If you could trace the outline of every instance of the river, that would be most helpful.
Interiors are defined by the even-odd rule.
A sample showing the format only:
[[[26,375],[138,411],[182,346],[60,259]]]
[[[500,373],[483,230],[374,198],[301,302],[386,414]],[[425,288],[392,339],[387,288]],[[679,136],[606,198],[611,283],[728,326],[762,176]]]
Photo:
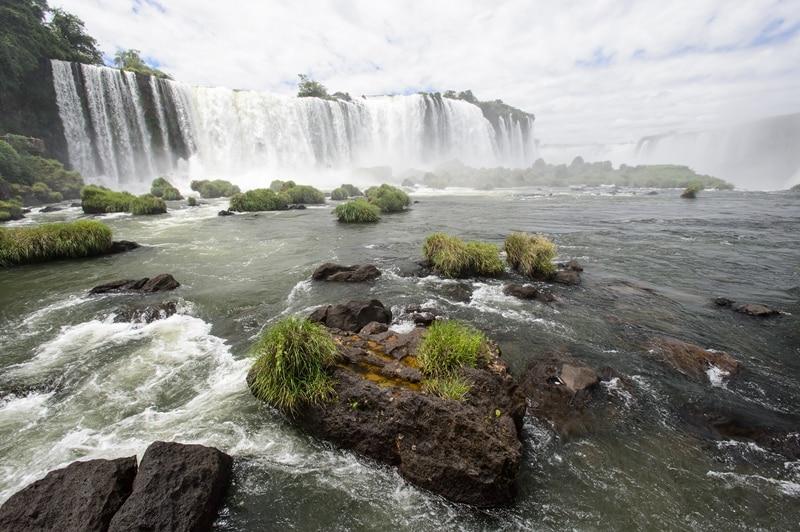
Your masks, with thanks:
[[[121,255],[0,269],[0,472],[0,503],[48,471],[76,460],[141,455],[152,440],[170,440],[215,446],[235,457],[234,480],[215,527],[219,530],[790,530],[800,526],[800,463],[744,440],[707,440],[688,428],[680,413],[687,404],[714,404],[799,436],[800,393],[800,194],[746,191],[703,191],[696,200],[679,200],[679,191],[555,189],[484,191],[453,190],[412,194],[412,208],[371,225],[343,225],[333,219],[331,205],[291,211],[217,216],[228,201],[212,200],[192,209],[183,202],[170,202],[168,214],[146,218],[120,214],[95,217],[112,227],[115,240],[134,240],[144,247]],[[592,368],[611,367],[632,383],[632,391],[618,391],[625,421],[561,437],[544,421],[528,416],[524,429],[525,446],[517,499],[507,507],[486,511],[455,504],[407,483],[392,469],[305,436],[251,396],[245,385],[249,347],[262,328],[287,315],[309,315],[317,306],[364,298],[377,298],[397,313],[408,305],[432,306],[449,316],[471,322],[497,341],[514,374],[520,375],[530,360],[555,352],[566,353]],[[550,305],[504,296],[503,285],[523,280],[510,271],[501,279],[446,280],[415,275],[425,237],[437,231],[500,245],[511,231],[543,233],[556,243],[559,261],[577,259],[585,269],[580,287],[553,286],[560,301]],[[730,354],[745,368],[730,381],[695,382],[648,357],[647,340],[664,335]],[[149,277],[170,272],[182,287],[163,296],[88,295],[93,286],[117,279]],[[326,262],[376,264],[384,274],[372,284],[326,284],[309,280],[316,266]],[[177,300],[182,312],[146,326],[112,322],[119,306]],[[757,319],[714,306],[715,297],[765,304],[782,312],[777,318]],[[82,218],[80,208],[33,214],[13,226]]]

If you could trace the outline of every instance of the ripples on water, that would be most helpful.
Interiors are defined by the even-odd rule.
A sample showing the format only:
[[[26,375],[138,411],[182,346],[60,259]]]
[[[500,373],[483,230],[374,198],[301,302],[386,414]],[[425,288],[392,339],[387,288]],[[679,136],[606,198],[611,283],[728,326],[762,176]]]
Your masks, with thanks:
[[[688,404],[714,404],[796,433],[800,404],[800,304],[800,196],[752,192],[703,192],[696,201],[679,200],[679,191],[663,191],[653,197],[634,190],[611,196],[607,190],[553,190],[421,193],[409,212],[386,216],[378,225],[350,226],[335,223],[328,206],[299,211],[215,216],[227,204],[222,200],[192,209],[175,202],[167,215],[155,217],[104,216],[116,238],[140,242],[145,248],[118,256],[0,270],[0,354],[0,501],[54,468],[78,459],[140,455],[153,439],[176,440],[216,446],[236,456],[234,484],[216,527],[221,530],[295,529],[300,530],[558,530],[793,529],[800,523],[800,464],[745,441],[706,441],[687,428],[678,413]],[[625,422],[598,426],[570,438],[559,437],[543,422],[529,417],[524,427],[525,452],[517,500],[508,507],[484,512],[453,504],[405,483],[395,471],[305,437],[251,397],[245,386],[249,345],[262,328],[286,315],[306,315],[318,306],[356,298],[378,298],[398,314],[408,304],[431,306],[452,317],[471,321],[496,340],[516,375],[536,356],[564,352],[593,367],[613,366],[631,386],[612,380],[604,385]],[[523,280],[509,272],[505,278],[455,281],[414,275],[425,237],[436,230],[500,245],[510,231],[542,232],[557,243],[560,260],[578,259],[585,268],[581,287],[551,287],[564,301],[550,306],[504,296],[504,284]],[[646,342],[656,336],[668,336],[733,355],[746,369],[730,383],[712,374],[712,384],[697,383],[671,372],[647,356]],[[183,286],[163,299],[179,300],[182,313],[145,326],[113,323],[114,310],[128,304],[160,301],[161,296],[87,296],[90,287],[113,279],[151,277],[171,272]],[[310,282],[312,269],[325,261],[377,264],[385,274],[370,285],[341,285]],[[713,307],[712,300],[719,296],[767,304],[784,312],[778,319],[756,320]],[[18,225],[82,217],[79,208],[31,216]]]

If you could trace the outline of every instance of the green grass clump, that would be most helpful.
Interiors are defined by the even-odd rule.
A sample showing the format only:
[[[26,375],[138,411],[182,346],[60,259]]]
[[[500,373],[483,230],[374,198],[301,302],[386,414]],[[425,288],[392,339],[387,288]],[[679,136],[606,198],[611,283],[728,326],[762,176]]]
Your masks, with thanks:
[[[338,201],[347,200],[349,197],[348,191],[341,187],[334,189],[331,193],[331,200]]]
[[[0,201],[0,222],[19,219],[23,218],[23,215],[21,206],[15,202],[9,201]]]
[[[195,180],[190,183],[190,188],[200,194],[202,198],[207,199],[223,197],[229,197],[241,192],[239,187],[225,180]]]
[[[340,222],[349,223],[367,223],[376,222],[381,218],[381,213],[380,209],[363,198],[359,198],[337,205],[333,212],[337,217]]]
[[[162,214],[167,212],[167,207],[164,200],[151,194],[145,194],[135,198],[131,201],[129,209],[132,214],[137,215],[149,215]]]
[[[681,195],[681,198],[691,199],[695,199],[698,192],[700,192],[704,187],[700,184],[696,183],[691,185],[687,187]]]
[[[276,193],[270,189],[254,189],[241,193],[237,193],[230,197],[229,204],[229,209],[238,212],[253,212],[283,210],[287,209],[291,201],[288,195],[284,193]]]
[[[179,190],[170,183],[163,177],[159,177],[154,179],[151,185],[150,193],[154,196],[161,198],[166,201],[180,200],[184,199]]]
[[[410,205],[411,201],[409,196],[403,191],[386,183],[381,185],[368,188],[365,192],[365,194],[370,203],[374,204],[380,209],[382,213],[387,213],[400,212]]]
[[[324,204],[326,201],[324,193],[312,186],[306,185],[296,185],[283,191],[291,198],[291,203],[296,204]]]
[[[106,253],[112,244],[112,230],[107,226],[97,221],[83,220],[70,223],[55,223],[32,227],[26,227],[0,230],[0,266],[18,265],[59,259],[83,257]]]
[[[97,214],[121,212],[129,212],[131,204],[136,197],[128,192],[116,192],[104,187],[98,186],[90,185],[85,187],[81,191],[81,205],[84,213],[89,214]]]
[[[428,237],[423,245],[423,254],[432,263],[435,270],[445,276],[452,278],[463,277],[472,275],[489,276],[496,276],[504,271],[504,266],[499,256],[497,247],[489,243],[477,242],[464,242],[457,237],[441,233],[434,233]]]
[[[462,399],[471,385],[460,371],[462,367],[476,368],[481,358],[489,358],[489,339],[474,327],[457,321],[444,320],[434,322],[418,347],[416,353],[417,362],[424,379],[423,385],[425,389],[447,398]]]
[[[545,279],[549,278],[556,272],[556,266],[552,261],[556,254],[556,247],[552,242],[542,235],[532,235],[521,232],[514,232],[507,237],[504,244],[504,250],[506,251],[508,264],[530,278]]]
[[[314,403],[323,400],[333,394],[333,381],[325,369],[334,362],[338,351],[338,346],[328,332],[320,325],[298,317],[289,317],[278,322],[261,334],[251,350],[251,355],[257,357],[248,377],[248,384],[253,395],[285,413],[292,414],[302,403]]]
[[[363,192],[354,185],[345,183],[346,184],[342,184],[340,188],[344,189],[347,193],[348,197],[352,197],[363,196]]]

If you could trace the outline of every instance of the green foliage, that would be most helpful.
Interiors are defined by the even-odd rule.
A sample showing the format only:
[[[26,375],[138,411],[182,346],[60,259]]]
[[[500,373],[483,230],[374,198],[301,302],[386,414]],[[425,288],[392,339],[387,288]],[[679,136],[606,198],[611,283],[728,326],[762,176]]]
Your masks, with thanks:
[[[337,205],[333,212],[337,217],[340,222],[349,223],[367,223],[376,222],[380,219],[381,215],[380,209],[376,206],[370,203],[364,198],[356,198],[356,199]]]
[[[342,184],[340,188],[344,189],[347,193],[348,197],[352,197],[363,196],[363,192],[354,185],[345,183],[346,184]]]
[[[240,188],[225,180],[203,180],[199,181],[195,180],[190,183],[190,188],[200,194],[202,198],[207,199],[232,196],[241,192]]]
[[[136,197],[128,192],[116,192],[104,187],[98,186],[90,185],[85,187],[81,191],[81,204],[83,212],[87,214],[96,214],[120,212],[129,212],[131,204]]]
[[[479,242],[463,242],[460,238],[442,233],[435,233],[427,237],[423,247],[423,254],[432,264],[434,269],[442,275],[452,278],[465,277],[474,275],[489,276],[495,276],[501,274],[504,270],[504,266],[499,256],[497,247],[491,244]]]
[[[164,79],[173,79],[169,75],[146,64],[144,60],[140,56],[141,51],[133,49],[119,49],[114,57],[114,65],[118,68],[125,70],[153,76]]]
[[[337,201],[346,200],[350,197],[347,192],[344,188],[340,187],[335,189],[331,192],[331,199]]]
[[[0,266],[18,265],[67,258],[85,257],[104,253],[108,251],[112,244],[112,233],[109,227],[99,222],[86,220],[69,223],[56,223],[37,226],[9,229],[0,229]]]
[[[154,179],[151,185],[150,193],[155,196],[161,198],[166,201],[180,200],[184,199],[179,190],[163,177],[159,177]]]
[[[20,219],[24,217],[22,211],[21,206],[15,202],[5,201],[0,200],[0,222]]]
[[[298,74],[300,81],[298,85],[298,90],[297,97],[315,97],[325,99],[331,99],[331,97],[328,93],[326,87],[320,83],[309,78],[303,74]]]
[[[80,192],[84,185],[83,177],[78,172],[65,170],[61,162],[51,159],[26,154],[21,156],[21,160],[24,181],[35,184],[41,182],[64,199],[80,199]],[[40,201],[47,203],[48,201],[41,199]],[[56,199],[49,202],[62,200]]]
[[[140,196],[133,198],[129,207],[130,212],[134,215],[148,215],[163,214],[167,212],[167,206],[163,199],[150,194],[145,194]]]
[[[386,184],[369,188],[364,192],[369,202],[375,205],[380,209],[382,213],[386,213],[401,212],[411,204],[410,197],[402,190],[393,186]]]
[[[252,212],[282,210],[287,209],[290,202],[288,195],[284,193],[276,194],[272,189],[254,189],[241,193],[235,194],[229,198],[229,209],[238,212]]]
[[[556,254],[556,247],[551,241],[541,235],[531,235],[521,232],[514,232],[507,237],[504,244],[504,250],[506,251],[508,264],[530,278],[543,279],[549,278],[556,272],[556,267],[552,261]]]
[[[3,140],[0,140],[0,174],[6,178],[11,182],[18,182],[22,174],[21,158],[18,152],[7,142]]]
[[[28,138],[16,135],[6,135],[2,138],[9,140],[0,140],[0,176],[4,176],[0,190],[0,200],[13,200],[20,203],[49,203],[58,202],[64,199],[77,199],[84,184],[83,180],[78,172],[66,171],[59,161],[28,154],[29,143]]]
[[[86,33],[83,21],[79,18],[59,8],[52,8],[51,13],[52,17],[48,26],[59,41],[61,48],[72,51],[74,55],[72,61],[91,64],[103,64],[103,55],[97,48],[97,41]]]
[[[277,193],[281,192],[285,183],[284,181],[280,180],[273,180],[271,183],[269,188],[274,192]]]
[[[187,199],[187,205],[190,207],[194,207],[198,205],[197,198],[194,196],[189,196]]]
[[[685,189],[681,195],[682,198],[691,199],[695,199],[698,192],[702,190],[703,188],[701,184],[696,183],[689,186]]]
[[[288,317],[276,323],[262,334],[250,350],[251,355],[257,357],[248,376],[248,384],[253,395],[285,413],[292,414],[301,404],[320,402],[333,394],[333,381],[326,371],[327,367],[335,362],[338,351],[337,343],[320,325],[298,317]]]
[[[326,201],[324,193],[312,186],[306,185],[295,185],[283,191],[290,196],[290,203],[297,204],[324,204]]]
[[[471,386],[460,372],[462,367],[475,368],[481,359],[488,359],[490,355],[489,341],[485,335],[470,325],[452,320],[437,320],[430,327],[428,333],[419,345],[416,352],[417,363],[424,378],[424,386],[427,390],[447,398],[462,399]]]

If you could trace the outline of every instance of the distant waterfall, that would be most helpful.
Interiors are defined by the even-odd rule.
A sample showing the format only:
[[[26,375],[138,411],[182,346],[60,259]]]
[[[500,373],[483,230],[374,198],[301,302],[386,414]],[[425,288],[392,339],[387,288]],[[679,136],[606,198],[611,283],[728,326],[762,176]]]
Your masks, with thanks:
[[[346,172],[357,167],[390,166],[396,170],[431,167],[454,158],[469,166],[529,166],[536,158],[532,118],[498,117],[494,126],[475,104],[426,94],[357,98],[351,102],[289,97],[262,92],[190,86],[104,67],[52,61],[55,91],[72,166],[83,174],[86,180],[133,191],[146,189],[156,175],[171,175],[178,184],[187,184],[190,179],[219,178],[254,186],[267,186],[272,179],[302,176],[308,182],[311,175],[322,172]]]

